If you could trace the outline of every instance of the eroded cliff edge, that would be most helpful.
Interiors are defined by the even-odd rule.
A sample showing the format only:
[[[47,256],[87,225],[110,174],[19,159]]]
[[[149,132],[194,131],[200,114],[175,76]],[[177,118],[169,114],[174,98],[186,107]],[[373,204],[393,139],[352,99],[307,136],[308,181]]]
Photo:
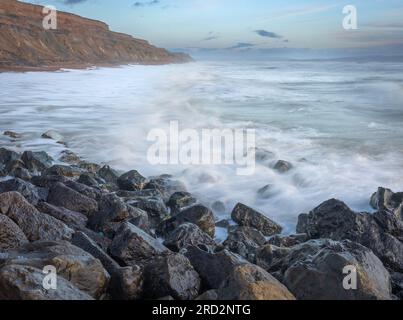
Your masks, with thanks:
[[[80,68],[95,65],[114,65],[131,63],[146,64],[156,64],[179,63],[191,61],[191,56],[179,53],[172,53],[164,49],[153,46],[144,40],[134,38],[128,35],[110,31],[108,25],[102,22],[85,18],[65,12],[57,12],[57,30],[45,30],[42,24],[44,16],[42,6],[24,3],[14,0],[0,0],[0,70],[58,69],[65,67]]]

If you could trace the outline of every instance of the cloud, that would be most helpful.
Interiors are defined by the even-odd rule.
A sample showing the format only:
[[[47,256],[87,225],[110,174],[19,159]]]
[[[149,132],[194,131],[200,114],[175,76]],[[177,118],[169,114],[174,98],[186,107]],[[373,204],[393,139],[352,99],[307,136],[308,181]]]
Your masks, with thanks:
[[[254,44],[241,42],[233,46],[226,48],[228,50],[241,49],[250,48],[255,46]]]
[[[133,4],[134,7],[140,7],[151,6],[156,5],[160,3],[160,0],[152,0],[150,1],[138,1]]]
[[[214,40],[219,38],[216,36],[211,36],[207,37],[201,40],[205,41],[209,41]]]
[[[283,37],[273,32],[268,31],[264,30],[255,30],[254,32],[260,36],[270,38],[281,38]]]

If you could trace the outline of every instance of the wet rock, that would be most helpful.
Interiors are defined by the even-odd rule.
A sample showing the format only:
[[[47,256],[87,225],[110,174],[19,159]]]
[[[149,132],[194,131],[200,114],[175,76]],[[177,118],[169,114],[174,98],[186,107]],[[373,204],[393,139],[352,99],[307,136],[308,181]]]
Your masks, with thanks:
[[[164,296],[171,296],[177,300],[191,300],[197,297],[199,292],[201,281],[199,276],[186,257],[180,254],[173,254],[166,256],[158,257],[146,266],[144,272],[145,277],[144,290],[146,297],[155,299]]]
[[[197,203],[197,199],[193,197],[190,193],[186,192],[175,192],[170,198],[167,204],[171,209],[173,213],[177,213],[181,211],[183,209]]]
[[[95,213],[98,209],[98,203],[94,200],[81,194],[70,188],[61,183],[56,183],[50,190],[47,202],[58,207],[63,207],[70,210],[86,214],[88,217]]]
[[[27,181],[31,180],[32,179],[32,175],[31,174],[27,169],[22,166],[15,166],[10,170],[8,171],[8,175]]]
[[[17,192],[9,192],[0,194],[0,213],[6,215],[16,223],[30,241],[45,240],[70,240],[74,231],[66,226],[63,222],[50,216],[40,212],[33,206],[27,202],[23,196]]]
[[[69,150],[63,150],[59,158],[60,161],[71,165],[79,165],[81,161],[80,157],[73,152]]]
[[[294,295],[282,284],[267,272],[258,266],[250,264],[246,264],[235,267],[224,282],[223,282],[218,290],[218,300],[291,300],[295,300]]]
[[[2,134],[4,135],[14,139],[18,139],[22,138],[22,135],[16,132],[10,131],[6,131]]]
[[[48,168],[52,166],[53,159],[45,152],[39,152],[25,151],[22,155],[21,159],[24,163],[27,169],[37,172],[42,172],[46,170]]]
[[[282,160],[280,160],[276,162],[273,168],[276,171],[280,173],[285,173],[289,171],[293,168],[293,165],[289,162]]]
[[[64,143],[63,139],[64,140],[63,136],[61,134],[54,130],[48,130],[48,131],[42,134],[41,137],[45,139],[50,139],[62,144]]]
[[[63,222],[70,228],[76,230],[80,230],[86,227],[88,219],[84,214],[66,209],[62,207],[57,207],[45,202],[41,202],[36,206],[39,211],[51,216]]]
[[[14,160],[18,160],[20,159],[20,155],[14,151],[3,148],[0,148],[0,164],[1,164],[5,165]]]
[[[235,268],[237,266],[248,263],[240,257],[224,249],[213,252],[203,246],[189,246],[180,251],[189,259],[189,260],[194,268],[198,273],[202,280],[205,289],[218,289],[223,281],[228,277]]]
[[[402,300],[403,298],[403,273],[392,272],[391,275],[392,286],[392,290],[393,294],[397,296],[398,298]]]
[[[164,242],[164,245],[171,250],[175,252],[179,252],[183,248],[189,245],[195,246],[202,245],[208,247],[215,248],[216,244],[212,238],[200,229],[197,225],[190,223],[184,223],[178,227],[171,233],[167,237]]]
[[[280,277],[277,278],[282,281],[282,274],[288,266],[292,263],[285,259],[286,257],[293,258],[289,254],[291,249],[284,247],[278,247],[274,245],[268,244],[263,246],[256,251],[256,259],[255,263],[267,271],[273,274],[277,272],[279,273]],[[310,248],[311,247],[307,244],[304,248],[306,252],[309,252],[306,247]],[[316,251],[316,247],[311,250],[314,252]]]
[[[164,201],[168,201],[172,194],[176,192],[187,192],[186,188],[184,184],[178,180],[174,180],[169,176],[161,176],[159,177],[153,178],[144,186],[144,190],[145,189],[157,190],[162,194]]]
[[[79,177],[82,172],[82,171],[73,167],[65,165],[54,165],[44,171],[42,175],[55,176],[63,176],[71,178],[78,177]]]
[[[98,171],[101,170],[101,166],[97,164],[89,162],[83,161],[81,161],[78,165],[78,167],[89,173],[93,174],[97,174]]]
[[[291,247],[301,243],[303,243],[309,240],[308,235],[303,233],[302,234],[298,234],[286,236],[275,235],[268,240],[268,243],[274,245],[278,247]]]
[[[118,177],[119,179],[119,174],[109,166],[106,165],[100,169],[97,173],[98,175],[108,183],[112,184],[117,185]]]
[[[281,233],[282,231],[282,227],[273,221],[262,214],[251,208],[245,205],[238,203],[232,212],[231,216],[233,220],[241,226],[251,227],[256,229],[263,233],[263,235],[268,236]]]
[[[105,184],[105,181],[99,177],[95,174],[89,173],[82,173],[77,181],[77,182],[93,188],[98,188],[101,186],[99,185]]]
[[[238,226],[231,228],[227,240],[222,244],[226,247],[231,251],[241,256],[250,262],[254,263],[256,258],[256,252],[258,248],[265,244],[266,240],[262,233],[255,229],[248,227],[239,227]]]
[[[98,189],[89,187],[84,184],[74,181],[70,180],[66,180],[63,184],[68,187],[81,194],[94,200],[98,201],[101,196],[101,191]]]
[[[380,211],[385,210],[392,212],[401,220],[403,220],[403,192],[395,193],[389,189],[384,188],[380,187],[377,192],[372,195],[370,203],[373,208]]]
[[[217,290],[208,290],[196,298],[195,300],[200,301],[214,301],[218,300],[218,295]]]
[[[148,190],[128,191],[122,190],[118,190],[116,193],[119,197],[124,198],[125,201],[135,200],[137,199],[148,198],[157,197],[162,198],[162,194],[157,190],[147,189]]]
[[[261,188],[257,191],[258,197],[261,199],[269,199],[274,195],[273,188],[274,186],[270,184]]]
[[[153,259],[158,256],[171,252],[157,240],[152,237],[139,228],[129,223],[124,222],[119,229],[110,247],[109,251],[112,256],[124,265],[136,265],[140,263],[144,263]]]
[[[284,283],[298,299],[309,300],[391,300],[391,293],[390,276],[380,260],[375,256],[371,250],[361,245],[348,241],[341,242],[329,242],[323,247],[315,253],[303,256],[294,263],[289,266],[284,274]],[[347,274],[343,273],[345,267],[351,267],[355,268],[357,276],[357,289],[351,290],[346,290],[343,285]],[[293,250],[299,250],[298,247]]]
[[[127,203],[132,206],[143,210],[147,212],[149,216],[150,220],[152,226],[156,226],[160,224],[162,220],[168,217],[169,211],[164,202],[160,197],[149,197],[145,198],[140,198],[133,200],[128,201]]]
[[[142,270],[139,266],[131,266],[118,269],[113,275],[110,283],[109,292],[114,300],[137,300],[142,298],[144,289],[143,288],[144,278]]]
[[[117,181],[118,187],[122,190],[130,191],[134,191],[141,190],[144,186],[146,179],[140,174],[136,170],[132,170],[132,171],[127,172],[119,177]]]
[[[0,193],[7,192],[15,191],[19,193],[24,196],[27,201],[35,206],[39,201],[45,201],[48,195],[48,191],[43,188],[39,188],[30,183],[25,181],[18,178],[14,178],[16,179],[12,179],[0,182]]]
[[[62,176],[50,176],[43,175],[39,176],[35,176],[31,179],[31,183],[39,187],[45,188],[49,189],[53,187],[58,183],[62,183],[62,184],[66,183],[71,180],[66,177]]]
[[[23,245],[24,244],[28,243],[28,240],[23,232],[11,219],[4,215],[0,213],[0,251],[15,249]]]
[[[44,275],[41,269],[28,266],[18,265],[14,265],[6,265],[0,268],[0,299],[3,300],[72,300],[93,300],[93,298],[80,290],[62,277],[57,276],[57,290],[44,290],[43,283]],[[24,282],[20,280],[24,278]]]
[[[215,223],[214,216],[211,210],[201,205],[197,205],[186,209],[177,214],[173,217],[163,222],[161,229],[163,234],[168,234],[174,230],[182,224],[187,223],[191,223],[196,225],[204,232],[211,237],[214,238],[215,232]]]
[[[94,241],[83,232],[76,232],[72,239],[72,244],[81,249],[92,255],[92,256],[100,261],[107,272],[112,276],[117,272],[118,272],[120,268],[119,264],[106,254],[104,250]]]
[[[69,281],[79,289],[84,292],[95,298],[100,298],[105,291],[107,287],[110,277],[103,267],[100,261],[81,249],[66,242],[50,242],[40,241],[25,245],[17,250],[10,251],[0,258],[0,262],[9,264],[29,266],[43,270],[43,268],[50,265],[55,267],[58,275]]]
[[[131,206],[123,202],[119,197],[114,194],[105,194],[100,197],[99,203],[99,210],[91,219],[90,223],[91,227],[95,230],[101,231],[105,231],[105,224],[112,222],[121,222],[129,220],[134,218],[135,225],[148,230],[149,225],[148,222],[148,217],[146,213],[140,209]]]
[[[323,238],[327,238],[340,241],[347,239],[361,244],[371,249],[387,266],[396,271],[403,271],[403,244],[401,239],[402,232],[401,223],[393,213],[389,213],[385,211],[376,213],[372,215],[365,213],[357,213],[353,211],[345,204],[338,200],[332,199],[325,202],[313,210],[307,215],[300,216],[297,229],[304,232],[312,239]]]

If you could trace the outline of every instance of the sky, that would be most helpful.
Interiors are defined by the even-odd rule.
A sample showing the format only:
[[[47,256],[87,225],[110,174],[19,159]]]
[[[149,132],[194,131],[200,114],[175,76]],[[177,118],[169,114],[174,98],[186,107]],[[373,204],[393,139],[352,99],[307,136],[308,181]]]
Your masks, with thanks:
[[[228,52],[253,54],[253,52],[300,52],[304,50],[314,50],[340,52],[345,48],[371,52],[375,54],[379,52],[398,53],[403,51],[403,0],[397,0],[225,0],[120,0],[116,1],[104,0],[31,0],[27,2],[56,6],[58,10],[69,11],[90,18],[104,21],[110,26],[111,30],[130,34],[136,37],[145,39],[155,45],[173,50],[186,51],[194,53]],[[347,5],[354,5],[357,10],[358,24],[356,30],[344,30],[343,25],[343,8]]]

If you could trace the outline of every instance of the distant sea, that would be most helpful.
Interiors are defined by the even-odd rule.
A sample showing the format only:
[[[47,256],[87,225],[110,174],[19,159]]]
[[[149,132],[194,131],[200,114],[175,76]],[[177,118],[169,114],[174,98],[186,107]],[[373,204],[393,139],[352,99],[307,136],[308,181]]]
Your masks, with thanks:
[[[25,136],[15,143],[5,136],[0,136],[0,145],[20,150],[31,149],[47,151],[56,158],[64,147],[50,140],[40,139],[41,134],[51,128],[63,134],[69,147],[87,160],[108,163],[121,170],[137,169],[145,175],[173,174],[186,183],[188,189],[209,205],[218,200],[226,204],[226,212],[219,217],[228,217],[236,202],[242,202],[263,212],[286,227],[286,232],[293,232],[298,214],[309,211],[329,198],[339,198],[356,210],[370,210],[369,198],[379,185],[403,192],[403,62],[394,62],[358,61],[199,62],[180,65],[154,66],[128,66],[117,68],[97,68],[89,70],[66,70],[58,72],[18,73],[0,73],[0,130],[15,130]],[[167,128],[171,120],[178,120],[181,128],[256,128],[258,147],[274,153],[274,160],[283,159],[292,163],[295,169],[285,174],[279,174],[270,168],[270,163],[257,163],[256,173],[251,176],[236,176],[234,166],[154,166],[149,164],[146,157],[150,143],[145,139],[150,130],[156,128]],[[271,185],[270,195],[265,199],[257,197],[257,191],[266,185]]]

